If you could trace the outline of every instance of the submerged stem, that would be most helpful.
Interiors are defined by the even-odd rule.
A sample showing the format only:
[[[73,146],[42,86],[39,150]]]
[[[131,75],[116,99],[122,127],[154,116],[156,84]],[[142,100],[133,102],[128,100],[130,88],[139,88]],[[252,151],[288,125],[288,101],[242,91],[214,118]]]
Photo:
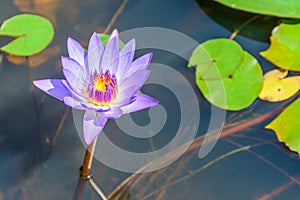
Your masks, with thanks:
[[[237,29],[233,32],[229,38],[230,39],[232,39],[232,41],[241,30],[242,29],[249,24],[254,21],[263,16],[259,15],[256,15],[252,17],[245,22]]]
[[[88,180],[91,186],[98,195],[98,196],[102,198],[102,200],[107,200],[107,199],[104,193],[99,186],[93,179],[94,178],[91,178]]]

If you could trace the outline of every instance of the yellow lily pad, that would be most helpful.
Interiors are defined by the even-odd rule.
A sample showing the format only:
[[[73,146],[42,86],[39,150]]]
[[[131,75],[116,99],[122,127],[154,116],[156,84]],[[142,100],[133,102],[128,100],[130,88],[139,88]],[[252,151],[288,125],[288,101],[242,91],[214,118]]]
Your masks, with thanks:
[[[291,97],[297,93],[300,87],[300,76],[286,77],[288,73],[288,71],[281,71],[276,69],[269,72],[264,75],[264,80],[262,89],[259,95],[260,99],[272,102],[276,102],[285,100]]]
[[[286,70],[281,70],[275,69],[270,71],[269,71],[265,74],[264,75],[264,80],[271,78],[276,78],[281,79],[285,78],[288,74],[288,71]]]

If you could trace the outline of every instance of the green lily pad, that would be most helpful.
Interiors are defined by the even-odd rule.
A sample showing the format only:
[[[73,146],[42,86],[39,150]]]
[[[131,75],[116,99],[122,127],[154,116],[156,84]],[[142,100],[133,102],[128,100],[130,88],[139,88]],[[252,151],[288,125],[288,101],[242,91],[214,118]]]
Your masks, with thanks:
[[[300,98],[299,98],[295,101],[284,110],[278,117],[265,127],[265,128],[274,130],[279,141],[284,143],[288,146],[290,150],[295,151],[299,154],[300,152],[300,120],[298,120],[300,115]]]
[[[196,48],[193,52],[191,58],[190,56],[188,67],[197,65],[197,71],[202,75],[204,79],[209,79],[218,78],[219,74],[216,75],[216,69],[222,77],[226,77],[235,72],[239,66],[241,62],[243,54],[243,50],[241,46],[237,43],[229,39],[221,38],[217,39],[209,40],[203,43]],[[218,67],[220,66],[227,66],[225,67]]]
[[[250,38],[250,39],[264,42],[268,42],[269,40],[270,33],[274,27],[278,24],[279,19],[277,17],[267,16],[259,16],[255,14],[238,10],[234,10],[221,4],[211,0],[195,0],[201,7],[201,8],[206,14],[220,25],[227,29],[228,31],[233,32],[237,31],[239,35]]]
[[[229,110],[239,110],[249,106],[257,98],[262,87],[263,79],[262,71],[260,66],[256,59],[248,53],[243,50],[238,43],[228,39],[215,39],[203,43],[196,48],[190,58],[189,66],[196,65],[196,83],[206,99],[215,106]]]
[[[232,8],[240,10],[259,14],[275,16],[285,18],[300,18],[300,1],[298,0],[258,0],[260,1],[254,0],[215,0],[215,1]]]
[[[296,71],[300,71],[300,45],[298,45],[300,42],[300,20],[288,21],[285,20],[278,26],[273,29],[271,39],[270,37],[271,43],[270,48],[265,51],[260,53],[263,57],[279,67],[284,69]]]
[[[0,48],[3,51],[14,55],[23,56],[29,56],[37,53],[41,51],[52,41],[54,34],[54,30],[52,25],[50,21],[43,17],[37,15],[27,14],[20,14],[6,20],[2,25],[0,29],[0,35],[6,36],[10,36],[15,38],[13,41],[4,46]]]

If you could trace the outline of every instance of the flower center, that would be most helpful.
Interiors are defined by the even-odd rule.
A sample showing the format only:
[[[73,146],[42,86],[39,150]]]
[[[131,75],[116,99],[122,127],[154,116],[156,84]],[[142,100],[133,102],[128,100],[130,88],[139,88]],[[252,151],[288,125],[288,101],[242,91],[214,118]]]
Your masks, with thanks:
[[[98,106],[108,106],[115,99],[117,92],[117,81],[114,75],[112,75],[107,71],[104,73],[98,73],[100,74],[95,73],[91,75],[89,81],[86,92],[86,95],[89,100],[89,101]]]

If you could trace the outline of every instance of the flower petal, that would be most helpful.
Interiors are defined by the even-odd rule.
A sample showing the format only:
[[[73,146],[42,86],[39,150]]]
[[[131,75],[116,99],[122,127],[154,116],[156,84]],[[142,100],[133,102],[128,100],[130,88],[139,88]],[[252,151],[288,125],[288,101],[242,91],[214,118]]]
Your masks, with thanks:
[[[143,94],[137,94],[136,97],[135,101],[128,105],[121,107],[123,114],[125,114],[133,112],[147,108],[152,107],[158,104],[159,101],[147,95]]]
[[[83,106],[82,106],[81,102],[77,99],[74,99],[76,98],[69,96],[65,96],[63,100],[66,105],[76,109],[82,110],[86,110],[87,109]]]
[[[105,125],[107,121],[107,118],[102,117],[101,114],[98,113],[94,111],[86,111],[84,115],[83,124],[83,129],[84,139],[85,141],[88,145],[92,143],[101,132]]]
[[[97,112],[105,112],[111,109],[109,106],[98,106],[92,103],[88,102],[83,102],[81,103],[84,108],[86,108],[86,110],[93,110]]]
[[[85,78],[82,74],[71,71],[72,70],[63,69],[63,73],[65,77],[68,84],[72,89],[73,90],[80,94],[83,89],[85,84],[84,82]]]
[[[152,58],[152,52],[147,54],[146,54],[138,58],[134,61],[131,64],[127,70],[127,72],[125,76],[126,77],[130,76],[137,71],[140,70],[146,69],[150,63]]]
[[[84,66],[84,58],[86,53],[82,46],[76,41],[73,39],[69,37],[67,42],[68,54],[69,52],[69,57],[72,58],[77,61],[80,65]]]
[[[112,109],[106,112],[103,112],[102,115],[103,117],[108,118],[116,119],[120,117],[122,114],[123,113],[121,109],[117,107],[113,107],[115,108],[110,108]]]
[[[130,104],[132,100],[132,97],[136,95],[137,93],[141,88],[141,86],[134,85],[130,87],[128,87],[118,92],[117,96],[115,100],[112,104],[112,107],[119,107]]]
[[[89,70],[90,74],[95,72],[99,72],[100,68],[100,64],[103,52],[104,52],[104,48],[100,39],[97,33],[93,33],[93,34],[90,39],[88,47],[88,62]]]
[[[141,87],[147,79],[150,73],[150,71],[145,69],[143,70],[141,70],[137,71],[130,76],[125,79],[118,85],[119,89],[119,91],[123,90],[125,88],[132,87],[130,86],[136,85],[137,87]]]
[[[65,57],[62,56],[61,59],[62,65],[64,70],[65,69],[69,70],[73,72],[75,73],[73,74],[81,74],[82,76],[86,76],[85,68],[81,65],[75,60],[73,58]]]
[[[81,102],[82,102],[86,101],[86,97],[82,95],[84,94],[81,92],[80,93],[76,91],[70,86],[66,80],[63,80],[61,81],[64,86],[70,91],[72,97],[77,99]]]
[[[62,83],[63,79],[45,79],[43,80],[35,80],[33,81],[34,85],[48,94],[62,101],[63,101],[64,97],[72,95],[71,94],[71,93]]]
[[[110,74],[115,74],[118,66],[119,50],[119,39],[117,30],[115,29],[112,33],[106,45],[101,62],[101,68],[104,73],[107,69],[108,70],[112,73]]]
[[[117,80],[121,80],[122,76],[124,76],[128,68],[133,60],[135,51],[135,45],[136,47],[135,40],[133,39],[127,43],[123,48],[120,53],[119,61],[118,66],[118,68],[116,74]]]
[[[116,98],[113,102],[112,105],[113,107],[117,107],[126,105],[130,103],[132,99],[132,96],[136,95],[137,93],[141,88],[144,83],[148,77],[150,73],[150,71],[148,70],[141,70],[134,73],[134,74],[124,80],[123,81],[119,86],[119,90],[116,96]]]

